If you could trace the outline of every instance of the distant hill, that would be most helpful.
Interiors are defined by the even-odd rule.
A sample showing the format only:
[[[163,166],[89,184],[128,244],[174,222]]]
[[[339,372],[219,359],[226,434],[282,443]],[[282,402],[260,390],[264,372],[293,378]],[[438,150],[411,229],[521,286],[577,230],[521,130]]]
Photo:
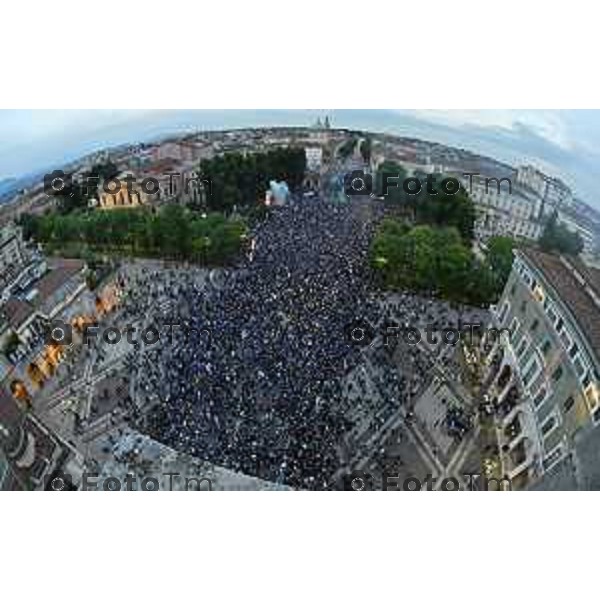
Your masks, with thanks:
[[[11,177],[0,180],[0,204],[7,202],[19,191],[37,184],[42,181],[45,171],[43,172],[30,173],[20,177]]]
[[[5,196],[7,197],[13,194],[18,189],[18,180],[15,178],[9,178],[0,180],[0,201],[3,201]]]

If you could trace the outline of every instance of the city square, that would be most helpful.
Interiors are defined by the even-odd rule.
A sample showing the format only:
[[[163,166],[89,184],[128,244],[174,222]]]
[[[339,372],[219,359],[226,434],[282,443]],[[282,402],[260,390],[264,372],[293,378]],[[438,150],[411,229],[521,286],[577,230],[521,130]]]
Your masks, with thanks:
[[[105,478],[119,478],[129,469],[146,476],[163,465],[163,455],[196,473],[219,472],[215,489],[276,489],[287,490],[414,489],[386,483],[389,478],[429,482],[423,489],[444,490],[449,480],[464,489],[488,489],[487,480],[501,481],[516,489],[548,485],[568,454],[556,431],[559,414],[546,410],[549,385],[520,322],[532,300],[511,301],[522,277],[537,303],[549,292],[535,284],[530,268],[562,270],[561,279],[582,277],[594,284],[595,270],[578,275],[529,247],[541,233],[540,221],[521,209],[548,211],[567,202],[565,185],[525,166],[511,180],[509,167],[487,158],[417,142],[333,129],[322,121],[309,129],[217,133],[122,153],[120,169],[104,155],[95,168],[108,181],[131,181],[134,165],[141,174],[159,178],[161,167],[188,169],[202,156],[211,191],[170,185],[151,196],[139,195],[137,188],[99,189],[99,201],[76,190],[67,196],[46,195],[46,211],[24,220],[32,236],[48,236],[48,226],[65,232],[71,217],[71,236],[46,238],[45,247],[94,257],[86,259],[46,258],[39,248],[23,241],[23,231],[11,224],[4,230],[10,255],[24,266],[21,273],[11,271],[5,306],[6,391],[20,407],[6,443],[26,439],[21,420],[54,439],[39,457],[19,441],[33,479],[8,480],[10,485],[39,488],[64,471],[79,482],[91,466]],[[465,191],[437,198],[431,161],[462,162],[477,209]],[[596,391],[579,343],[572,345],[569,356],[586,386],[577,410],[583,423],[593,421]],[[430,195],[415,201],[408,192],[373,191],[376,184],[404,174],[423,182]],[[487,195],[504,198],[503,180],[518,187],[512,218],[528,222],[503,222]],[[564,485],[589,486],[567,468]],[[259,167],[284,173],[287,180],[268,179]],[[495,177],[472,177],[477,165]],[[590,297],[579,294],[578,306],[590,306]],[[515,229],[518,243],[504,235],[507,227]],[[87,181],[94,172],[80,169],[79,176]],[[540,324],[541,315],[531,321],[532,332]],[[577,336],[572,329],[563,343]],[[499,184],[489,193],[490,179]]]

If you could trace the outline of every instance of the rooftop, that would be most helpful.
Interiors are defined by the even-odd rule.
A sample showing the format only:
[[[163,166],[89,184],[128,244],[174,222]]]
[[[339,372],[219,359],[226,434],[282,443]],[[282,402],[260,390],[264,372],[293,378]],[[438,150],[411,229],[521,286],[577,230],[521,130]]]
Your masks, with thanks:
[[[2,308],[3,316],[5,316],[7,321],[12,329],[17,329],[24,323],[25,323],[34,312],[33,306],[25,301],[11,296]]]
[[[56,259],[49,262],[50,271],[41,278],[36,284],[36,288],[39,294],[38,298],[40,303],[49,298],[69,281],[71,277],[82,270],[85,265],[84,261],[76,259]]]
[[[598,361],[600,361],[600,270],[585,266],[581,261],[545,253],[529,248],[519,250],[533,266],[540,271],[547,281],[551,285],[568,309],[594,352]]]

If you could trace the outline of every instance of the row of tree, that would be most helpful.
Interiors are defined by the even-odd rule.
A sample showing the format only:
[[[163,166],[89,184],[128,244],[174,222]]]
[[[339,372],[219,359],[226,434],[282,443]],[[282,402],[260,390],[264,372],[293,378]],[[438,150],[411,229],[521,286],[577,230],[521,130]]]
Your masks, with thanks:
[[[306,166],[306,159],[304,148],[279,148],[265,152],[244,154],[238,153],[228,153],[200,162],[200,175],[211,180],[212,193],[208,199],[208,206],[210,210],[228,213],[234,208],[255,207],[259,199],[263,198],[271,180],[285,181],[292,191],[299,188],[303,182]]]
[[[177,205],[167,205],[157,211],[141,208],[106,211],[75,211],[68,214],[53,213],[41,216],[24,215],[21,222],[25,236],[43,244],[51,252],[60,251],[63,255],[124,254],[133,256],[156,257],[180,260],[190,260],[204,264],[225,264],[235,257],[244,241],[247,229],[245,221],[239,217],[229,218],[217,213],[201,214]]]
[[[404,290],[433,295],[453,301],[482,306],[497,300],[508,277],[512,263],[512,242],[507,238],[499,238],[491,243],[485,260],[478,259],[472,251],[469,243],[464,240],[456,227],[439,227],[428,225],[411,226],[397,219],[386,219],[382,223],[371,245],[371,262],[384,289]]]

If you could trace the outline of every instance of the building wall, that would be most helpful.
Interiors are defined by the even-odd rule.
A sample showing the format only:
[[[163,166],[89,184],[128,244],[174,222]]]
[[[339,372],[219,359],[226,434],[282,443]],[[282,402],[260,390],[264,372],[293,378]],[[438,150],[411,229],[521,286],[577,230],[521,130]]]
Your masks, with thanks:
[[[543,173],[531,166],[527,165],[520,168],[517,173],[517,183],[531,190],[541,197],[544,197],[546,188],[546,178]]]
[[[552,287],[527,259],[521,255],[515,261],[511,274],[496,310],[499,325],[511,328],[512,335],[501,343],[504,353],[503,364],[497,367],[498,375],[506,364],[511,364],[520,394],[519,401],[533,417],[532,440],[529,470],[530,484],[552,471],[560,461],[568,457],[575,447],[577,436],[595,427],[595,421],[600,421],[600,413],[596,378],[598,367],[594,353],[589,347],[584,334]]]
[[[314,171],[318,171],[321,167],[322,164],[323,150],[321,147],[305,147],[306,162],[306,166],[307,170]]]
[[[571,206],[573,201],[573,195],[571,190],[564,182],[557,178],[551,177],[532,166],[528,165],[519,168],[517,174],[517,184],[526,188],[536,194],[543,201],[540,206],[539,217],[549,216],[559,207]]]
[[[0,277],[10,266],[14,269],[23,265],[26,261],[26,253],[22,236],[22,232],[20,228],[12,224],[8,224],[0,231]]]
[[[536,218],[539,208],[539,201],[516,193],[510,193],[503,182],[499,193],[494,183],[486,187],[482,182],[474,181],[472,188],[467,182],[463,181],[475,205],[478,215],[475,227],[476,237],[483,240],[498,235],[535,240],[541,235],[542,227]]]
[[[121,181],[121,185],[119,190],[114,192],[99,192],[98,207],[105,210],[124,208],[129,208],[150,203],[150,196],[144,192],[142,188],[135,183],[131,185],[131,192],[126,182]],[[123,177],[122,175],[119,179]]]

